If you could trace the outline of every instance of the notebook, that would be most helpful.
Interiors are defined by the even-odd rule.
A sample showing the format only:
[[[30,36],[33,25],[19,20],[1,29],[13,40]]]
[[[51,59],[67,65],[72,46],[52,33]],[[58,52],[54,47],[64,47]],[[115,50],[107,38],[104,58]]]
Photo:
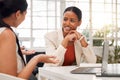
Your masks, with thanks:
[[[103,77],[120,77],[120,67],[119,69],[120,65],[119,67],[118,64],[109,64],[108,66],[108,59],[109,47],[109,43],[106,39],[106,42],[105,40],[103,45],[102,60],[101,68],[100,66],[90,67],[91,66],[86,67],[82,67],[80,66],[76,68],[71,71],[72,74],[96,74],[96,76]]]

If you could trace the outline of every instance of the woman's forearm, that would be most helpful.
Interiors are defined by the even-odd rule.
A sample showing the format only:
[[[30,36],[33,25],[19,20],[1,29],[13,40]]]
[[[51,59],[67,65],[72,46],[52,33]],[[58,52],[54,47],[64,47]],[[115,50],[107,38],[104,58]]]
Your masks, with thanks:
[[[18,77],[25,78],[23,79],[28,79],[31,75],[36,66],[38,62],[37,58],[38,59],[39,58],[33,57],[23,69],[18,75]]]

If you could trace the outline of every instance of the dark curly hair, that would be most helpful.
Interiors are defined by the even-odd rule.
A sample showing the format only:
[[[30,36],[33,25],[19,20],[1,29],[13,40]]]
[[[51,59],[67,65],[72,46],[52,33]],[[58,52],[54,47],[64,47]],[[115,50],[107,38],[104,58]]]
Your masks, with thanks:
[[[82,11],[78,8],[74,6],[70,6],[71,7],[67,7],[65,10],[63,14],[68,11],[71,11],[73,12],[77,15],[79,22],[82,18]]]

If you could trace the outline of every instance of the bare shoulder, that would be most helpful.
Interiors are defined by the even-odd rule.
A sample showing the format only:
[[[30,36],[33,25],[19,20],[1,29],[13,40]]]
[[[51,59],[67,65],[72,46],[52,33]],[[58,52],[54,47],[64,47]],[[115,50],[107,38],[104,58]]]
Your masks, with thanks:
[[[11,30],[6,28],[3,32],[2,30],[2,33],[0,35],[0,61],[1,65],[0,68],[0,72],[7,73],[9,72],[9,74],[15,74],[17,71],[17,64],[16,49],[16,39],[14,34]]]
[[[10,29],[6,28],[0,35],[0,41],[10,40],[15,41],[15,35],[14,34]]]
[[[0,50],[4,52],[6,51],[6,48],[8,52],[9,49],[10,51],[13,50],[17,49],[16,48],[16,39],[14,33],[9,29],[7,28],[3,31],[2,32],[0,35]]]

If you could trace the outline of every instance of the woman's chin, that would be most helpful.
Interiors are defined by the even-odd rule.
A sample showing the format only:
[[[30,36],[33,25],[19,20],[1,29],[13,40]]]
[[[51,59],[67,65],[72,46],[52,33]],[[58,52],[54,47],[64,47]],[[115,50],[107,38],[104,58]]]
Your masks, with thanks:
[[[68,34],[70,31],[66,30],[64,30],[64,33]]]

